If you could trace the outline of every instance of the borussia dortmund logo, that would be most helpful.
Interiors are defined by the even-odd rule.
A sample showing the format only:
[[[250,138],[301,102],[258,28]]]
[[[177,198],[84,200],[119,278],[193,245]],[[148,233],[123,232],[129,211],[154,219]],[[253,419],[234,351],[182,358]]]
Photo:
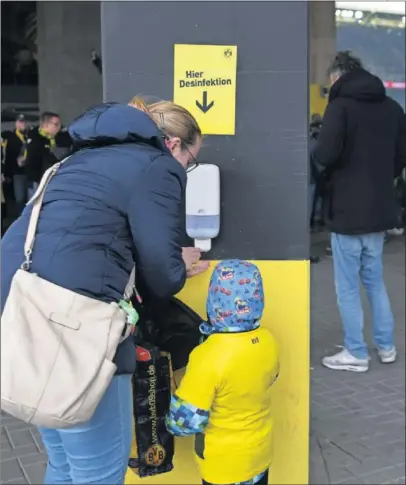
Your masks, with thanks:
[[[224,57],[227,58],[231,58],[232,56],[232,50],[228,48],[228,50],[227,48],[224,52]]]
[[[166,455],[166,451],[164,447],[160,445],[152,445],[147,451],[144,458],[147,465],[149,466],[158,467],[162,465],[165,459]]]

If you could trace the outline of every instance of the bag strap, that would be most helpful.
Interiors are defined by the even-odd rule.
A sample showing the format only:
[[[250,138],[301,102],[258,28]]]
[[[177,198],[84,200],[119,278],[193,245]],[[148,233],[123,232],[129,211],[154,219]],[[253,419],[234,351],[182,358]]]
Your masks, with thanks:
[[[136,269],[134,264],[132,271],[131,271],[129,279],[124,292],[123,297],[124,300],[130,300],[133,295],[137,293],[135,285],[135,281]]]
[[[63,160],[55,164],[46,170],[36,191],[32,198],[28,201],[27,205],[32,204],[32,210],[29,223],[24,248],[25,261],[20,268],[28,272],[32,262],[30,258],[34,247],[39,218],[46,189],[50,181],[57,172],[62,164],[66,162],[71,157],[68,157]]]

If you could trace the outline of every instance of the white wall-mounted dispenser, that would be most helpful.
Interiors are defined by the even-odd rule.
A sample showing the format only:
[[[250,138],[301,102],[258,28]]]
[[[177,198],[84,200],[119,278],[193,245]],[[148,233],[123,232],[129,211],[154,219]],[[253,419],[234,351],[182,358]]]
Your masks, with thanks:
[[[218,236],[220,228],[220,172],[218,166],[211,164],[201,164],[187,173],[186,204],[186,231],[188,236],[193,239],[196,247],[200,248],[202,252],[208,252],[211,248],[211,240]]]

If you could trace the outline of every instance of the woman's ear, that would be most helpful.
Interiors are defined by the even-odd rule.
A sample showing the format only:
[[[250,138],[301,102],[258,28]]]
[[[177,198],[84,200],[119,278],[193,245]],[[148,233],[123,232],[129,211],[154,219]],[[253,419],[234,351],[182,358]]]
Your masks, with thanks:
[[[178,149],[179,151],[181,147],[181,141],[179,137],[174,137],[170,138],[168,137],[166,138],[165,139],[165,143],[167,147],[172,153]]]

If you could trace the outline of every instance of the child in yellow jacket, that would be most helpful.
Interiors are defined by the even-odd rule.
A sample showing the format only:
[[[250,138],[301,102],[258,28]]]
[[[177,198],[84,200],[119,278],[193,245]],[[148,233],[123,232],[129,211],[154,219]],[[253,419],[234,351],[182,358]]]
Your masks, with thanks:
[[[279,375],[279,360],[277,343],[271,333],[260,325],[264,307],[264,295],[261,275],[257,267],[249,262],[237,260],[227,260],[217,265],[211,279],[207,303],[208,322],[201,325],[201,332],[207,339],[191,353],[185,376],[172,399],[167,425],[170,432],[178,436],[195,435],[195,452],[203,483],[219,485],[234,484],[268,484],[268,471],[272,461],[272,387]]]

